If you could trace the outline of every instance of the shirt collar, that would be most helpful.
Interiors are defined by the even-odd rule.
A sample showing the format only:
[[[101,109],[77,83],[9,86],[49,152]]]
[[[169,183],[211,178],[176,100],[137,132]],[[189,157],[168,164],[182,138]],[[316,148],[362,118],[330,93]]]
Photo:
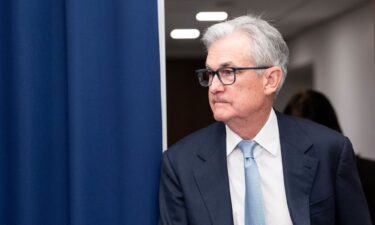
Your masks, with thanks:
[[[279,136],[279,132],[277,118],[276,114],[273,109],[272,109],[268,118],[266,122],[262,128],[254,138],[253,140],[257,142],[260,146],[274,156],[278,156],[278,150],[276,150],[280,148]],[[227,157],[235,149],[238,144],[242,139],[240,136],[233,131],[226,125],[226,143]]]

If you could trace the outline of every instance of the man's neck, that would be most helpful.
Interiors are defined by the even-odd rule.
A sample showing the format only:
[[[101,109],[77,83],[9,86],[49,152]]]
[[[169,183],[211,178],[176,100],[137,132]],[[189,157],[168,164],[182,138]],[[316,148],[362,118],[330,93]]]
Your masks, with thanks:
[[[258,112],[257,113],[257,114],[245,119],[240,119],[226,123],[229,128],[234,132],[239,135],[242,139],[247,140],[253,139],[259,132],[262,128],[268,119],[272,109],[272,107],[268,107],[268,108],[262,110]]]

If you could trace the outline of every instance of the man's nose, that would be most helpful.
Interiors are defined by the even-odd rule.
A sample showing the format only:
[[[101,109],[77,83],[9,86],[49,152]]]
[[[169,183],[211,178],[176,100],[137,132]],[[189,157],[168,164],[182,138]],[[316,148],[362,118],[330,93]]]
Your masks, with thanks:
[[[222,91],[224,87],[224,86],[219,79],[217,75],[215,76],[213,76],[211,85],[209,87],[210,91],[213,92]]]

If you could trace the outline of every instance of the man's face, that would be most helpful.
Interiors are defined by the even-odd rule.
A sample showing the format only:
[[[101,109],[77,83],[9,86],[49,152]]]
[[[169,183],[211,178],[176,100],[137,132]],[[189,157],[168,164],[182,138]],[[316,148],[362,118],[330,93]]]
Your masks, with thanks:
[[[214,117],[217,121],[221,121],[227,123],[244,120],[247,121],[253,116],[263,112],[266,104],[266,96],[264,92],[264,81],[263,76],[258,76],[255,70],[236,71],[236,80],[234,84],[230,85],[223,85],[216,76],[214,78],[208,92],[210,106],[212,110]],[[206,62],[206,66],[212,70],[216,70],[223,67],[251,67],[256,66],[250,59],[250,41],[248,37],[242,33],[236,32],[216,41],[209,47]]]

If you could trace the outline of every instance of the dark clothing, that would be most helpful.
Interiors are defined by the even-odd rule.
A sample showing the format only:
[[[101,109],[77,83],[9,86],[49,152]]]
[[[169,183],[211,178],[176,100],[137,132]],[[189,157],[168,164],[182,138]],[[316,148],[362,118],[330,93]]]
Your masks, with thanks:
[[[359,175],[362,183],[363,188],[367,201],[370,211],[371,216],[373,223],[375,220],[375,168],[375,161],[368,159],[357,157],[357,162]]]
[[[277,113],[280,137],[285,188],[289,212],[294,225],[351,225],[355,224],[366,225],[371,224],[367,206],[357,171],[352,146],[348,139],[340,134],[327,128],[309,121],[287,116]],[[224,124],[218,122],[196,132],[181,140],[164,153],[163,158],[159,198],[160,210],[160,225],[233,225],[233,220],[226,157],[226,133]]]

